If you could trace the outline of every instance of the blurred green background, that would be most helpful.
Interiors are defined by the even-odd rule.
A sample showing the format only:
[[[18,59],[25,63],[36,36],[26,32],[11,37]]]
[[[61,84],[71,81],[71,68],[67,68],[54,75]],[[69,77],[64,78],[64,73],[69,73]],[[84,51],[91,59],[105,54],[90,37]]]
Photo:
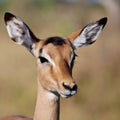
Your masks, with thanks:
[[[10,39],[6,31],[4,22],[3,18],[5,12],[10,12],[16,15],[24,20],[38,37],[43,38],[56,35],[65,37],[74,31],[85,26],[85,25],[89,23],[97,20],[105,16],[109,17],[107,25],[95,44],[87,47],[80,48],[77,52],[78,56],[75,62],[75,65],[73,71],[73,76],[77,83],[79,87],[78,92],[75,96],[68,99],[61,99],[61,120],[120,120],[120,19],[119,8],[120,0],[0,0],[0,116],[11,115],[18,114],[32,117],[34,113],[35,104],[36,98],[37,82],[36,61],[32,55],[30,55],[26,49],[20,46],[15,45]]]

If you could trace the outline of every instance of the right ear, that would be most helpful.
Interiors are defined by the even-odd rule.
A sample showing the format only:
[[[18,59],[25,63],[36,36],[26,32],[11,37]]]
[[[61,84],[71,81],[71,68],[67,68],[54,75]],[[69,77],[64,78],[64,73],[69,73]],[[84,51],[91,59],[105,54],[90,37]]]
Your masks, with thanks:
[[[39,40],[32,32],[29,28],[22,20],[18,18],[14,15],[10,13],[6,12],[8,13],[5,13],[4,19],[6,24],[6,26],[8,33],[9,37],[15,42],[17,43],[15,44],[23,45],[25,47],[33,54],[32,51],[33,44],[39,41]]]
[[[87,25],[81,30],[76,31],[72,33],[72,34],[67,37],[67,38],[72,44],[75,49],[77,49],[83,46],[85,46],[93,44],[97,39],[105,26],[107,22],[107,17],[105,17],[95,22],[91,23]]]

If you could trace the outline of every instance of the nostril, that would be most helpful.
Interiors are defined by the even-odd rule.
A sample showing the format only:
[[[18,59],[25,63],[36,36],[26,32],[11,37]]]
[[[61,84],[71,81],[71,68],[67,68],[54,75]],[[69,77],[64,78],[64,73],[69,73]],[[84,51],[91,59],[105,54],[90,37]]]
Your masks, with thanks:
[[[64,83],[63,84],[64,88],[67,90],[71,90],[71,87],[68,85]]]
[[[77,89],[77,85],[75,83],[72,87],[64,83],[63,84],[63,85],[66,90],[69,90],[74,91],[72,90],[76,91]]]
[[[76,84],[72,87],[71,91],[72,90],[76,91],[77,89],[77,85]]]

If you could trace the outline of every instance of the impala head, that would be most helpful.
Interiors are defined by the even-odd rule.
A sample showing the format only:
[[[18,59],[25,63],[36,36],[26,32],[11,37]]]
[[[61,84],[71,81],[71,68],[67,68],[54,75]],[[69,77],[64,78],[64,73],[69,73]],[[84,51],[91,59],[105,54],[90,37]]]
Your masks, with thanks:
[[[30,53],[37,59],[38,69],[39,81],[42,87],[46,90],[55,94],[56,95],[64,97],[69,97],[75,94],[77,90],[77,86],[75,82],[72,77],[72,69],[74,62],[75,56],[75,50],[83,46],[86,46],[91,44],[94,43],[104,27],[107,21],[107,18],[103,18],[97,21],[98,22],[91,23],[86,26],[81,30],[76,31],[66,38],[58,37],[51,37],[44,39],[38,39],[32,32],[26,24],[20,19],[10,13],[5,13],[5,17],[4,17],[8,33],[11,39],[17,44],[22,45],[27,48]]]

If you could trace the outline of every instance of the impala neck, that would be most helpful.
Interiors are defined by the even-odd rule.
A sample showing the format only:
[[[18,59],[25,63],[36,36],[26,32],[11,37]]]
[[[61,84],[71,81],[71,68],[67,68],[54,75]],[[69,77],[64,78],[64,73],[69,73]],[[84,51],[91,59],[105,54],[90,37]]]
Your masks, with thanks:
[[[53,93],[51,93],[44,89],[43,88],[40,83],[38,79],[38,90],[37,99],[35,111],[34,116],[34,120],[59,120],[59,116],[60,102],[59,104],[60,99],[57,95],[56,97]]]

